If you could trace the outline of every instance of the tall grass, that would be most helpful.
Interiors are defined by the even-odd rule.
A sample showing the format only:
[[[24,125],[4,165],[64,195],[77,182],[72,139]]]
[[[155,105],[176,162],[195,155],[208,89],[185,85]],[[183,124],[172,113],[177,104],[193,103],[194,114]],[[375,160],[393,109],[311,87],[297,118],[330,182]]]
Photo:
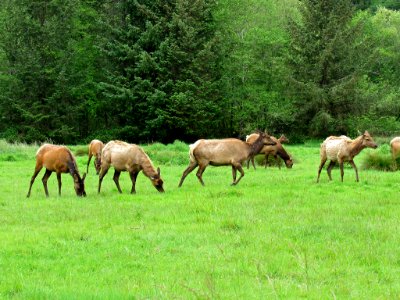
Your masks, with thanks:
[[[400,162],[400,158],[395,161],[393,160],[390,152],[390,148],[389,144],[385,143],[379,146],[377,150],[367,152],[362,162],[362,169],[373,169],[381,171],[397,171]]]
[[[34,156],[35,152],[39,145],[35,144],[31,144],[31,145],[24,143],[9,143],[2,139],[0,139],[0,161],[17,161],[27,159],[33,156]]]

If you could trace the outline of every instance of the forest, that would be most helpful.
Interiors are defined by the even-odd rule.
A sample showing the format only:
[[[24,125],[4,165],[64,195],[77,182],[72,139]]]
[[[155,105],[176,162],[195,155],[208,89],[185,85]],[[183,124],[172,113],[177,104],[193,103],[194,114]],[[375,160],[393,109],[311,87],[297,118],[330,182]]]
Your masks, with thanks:
[[[0,7],[0,138],[10,141],[33,142],[50,141],[67,144],[85,143],[96,137],[105,141],[117,139],[138,143],[185,141],[191,142],[199,138],[242,137],[258,128],[278,135],[283,133],[293,142],[335,134],[355,135],[365,130],[373,134],[386,136],[400,134],[400,0],[114,0],[1,0]]]

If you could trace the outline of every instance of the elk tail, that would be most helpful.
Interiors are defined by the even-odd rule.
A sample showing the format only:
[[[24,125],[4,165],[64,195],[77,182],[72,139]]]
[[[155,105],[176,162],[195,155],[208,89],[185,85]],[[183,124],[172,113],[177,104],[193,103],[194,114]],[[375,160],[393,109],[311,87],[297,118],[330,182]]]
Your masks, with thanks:
[[[202,140],[199,140],[194,143],[195,144],[190,144],[189,147],[189,152],[190,162],[196,162],[196,159],[194,155],[194,151],[200,142]]]

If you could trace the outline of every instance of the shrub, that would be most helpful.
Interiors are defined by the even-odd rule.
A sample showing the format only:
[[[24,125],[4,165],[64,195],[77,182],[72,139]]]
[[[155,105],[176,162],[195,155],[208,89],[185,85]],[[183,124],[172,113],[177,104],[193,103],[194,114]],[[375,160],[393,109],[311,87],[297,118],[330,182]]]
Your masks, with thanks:
[[[70,147],[73,149],[75,157],[76,156],[87,156],[88,154],[88,147],[86,146],[80,146],[78,147]]]
[[[165,145],[160,143],[149,144],[149,145],[143,147],[151,159],[155,164],[172,165],[184,165],[188,164],[189,160],[189,154],[188,156],[189,146],[181,141],[176,141],[172,144]]]
[[[383,171],[397,171],[400,162],[398,158],[397,165],[392,159],[390,151],[390,146],[387,144],[385,144],[380,146],[377,150],[373,151],[367,152],[363,159],[362,166],[363,169],[373,169]]]

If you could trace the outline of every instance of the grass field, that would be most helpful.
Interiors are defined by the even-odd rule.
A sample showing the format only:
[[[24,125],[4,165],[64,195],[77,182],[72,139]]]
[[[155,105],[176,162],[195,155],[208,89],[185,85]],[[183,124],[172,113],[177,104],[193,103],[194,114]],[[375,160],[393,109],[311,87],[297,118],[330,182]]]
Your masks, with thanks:
[[[125,172],[121,176],[121,187],[124,193],[118,194],[110,172],[104,179],[101,194],[97,195],[97,178],[92,164],[86,183],[87,198],[76,198],[71,175],[63,175],[62,197],[57,196],[57,182],[54,173],[48,181],[50,198],[45,197],[41,180],[43,170],[36,179],[30,199],[25,199],[35,164],[34,154],[38,146],[12,145],[0,141],[0,298],[103,299],[251,299],[322,298],[389,299],[400,298],[400,172],[386,172],[361,169],[363,157],[372,150],[366,150],[355,160],[360,169],[360,182],[356,183],[353,169],[346,167],[344,182],[340,182],[339,169],[333,169],[333,181],[329,182],[324,169],[319,185],[315,183],[319,161],[319,143],[285,147],[294,157],[294,169],[262,168],[245,170],[246,175],[237,186],[231,186],[231,167],[208,167],[203,176],[206,186],[202,188],[193,171],[186,179],[181,189],[176,188],[188,161],[188,147],[181,142],[166,146],[157,144],[145,147],[156,166],[160,166],[166,192],[159,194],[143,174],[138,175],[136,195],[130,195],[130,178]],[[86,169],[87,156],[78,156],[77,160],[81,173]],[[78,153],[84,153],[84,146],[72,147]]]

